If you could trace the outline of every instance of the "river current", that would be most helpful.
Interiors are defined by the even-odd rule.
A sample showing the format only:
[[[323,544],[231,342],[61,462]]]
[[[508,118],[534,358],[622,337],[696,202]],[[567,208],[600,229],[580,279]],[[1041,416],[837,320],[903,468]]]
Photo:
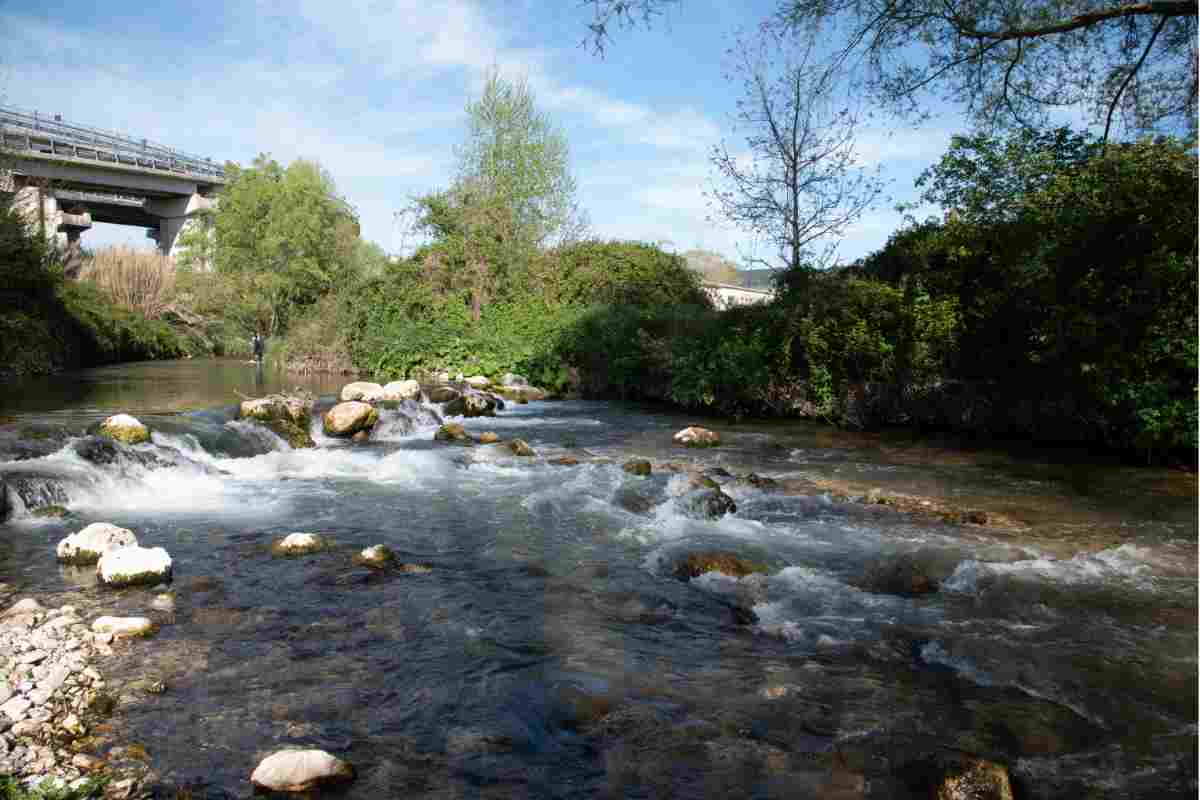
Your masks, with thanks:
[[[165,681],[166,693],[123,692],[111,724],[139,744],[164,785],[188,787],[194,797],[249,797],[248,775],[264,754],[285,746],[319,746],[355,764],[358,775],[340,797],[926,797],[924,770],[943,752],[969,752],[1007,765],[1019,798],[1197,796],[1197,532],[1195,475],[1105,463],[1072,454],[985,450],[915,439],[839,433],[812,424],[712,421],[630,404],[574,401],[510,404],[495,417],[461,420],[469,431],[527,440],[538,455],[521,459],[500,448],[436,443],[439,408],[416,402],[385,411],[370,443],[326,439],[314,416],[315,449],[294,450],[272,433],[236,419],[238,400],[302,382],[235,362],[180,362],[117,367],[0,387],[0,474],[16,499],[14,516],[0,527],[0,580],[14,592],[76,603],[91,614],[149,615],[161,625],[154,637],[123,646],[103,668],[117,686],[146,678]],[[156,589],[113,591],[97,587],[91,570],[57,565],[53,544],[94,520],[132,528],[144,546],[164,546],[174,559],[174,611],[152,609]],[[154,439],[102,464],[83,453],[88,426],[115,412],[132,413],[152,428]],[[915,564],[938,580],[938,591],[913,597],[877,590],[864,577],[897,560]],[[684,582],[672,572],[684,555],[726,550],[767,568],[739,579],[713,571]],[[737,504],[736,512],[714,520],[691,512],[688,470],[707,472]],[[873,490],[944,508],[985,511],[988,524],[964,524],[958,518],[863,501]],[[269,544],[294,530],[325,534],[336,546],[304,558],[273,556]],[[720,431],[724,445],[699,452],[672,445],[672,433],[694,421]],[[380,543],[428,572],[367,569],[354,555]],[[341,380],[307,381],[329,406]],[[50,502],[67,508],[65,518],[37,518],[31,510]],[[631,457],[653,462],[648,478],[621,469]],[[779,482],[775,487],[737,479],[750,473]]]

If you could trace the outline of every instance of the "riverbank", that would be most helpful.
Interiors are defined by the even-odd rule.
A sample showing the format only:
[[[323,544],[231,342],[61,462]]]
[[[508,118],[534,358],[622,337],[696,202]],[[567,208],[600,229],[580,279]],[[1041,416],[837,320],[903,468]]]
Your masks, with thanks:
[[[107,682],[101,670],[106,660],[128,644],[88,622],[96,610],[78,605],[82,598],[57,606],[45,607],[33,596],[22,596],[5,583],[0,586],[0,636],[0,726],[0,774],[48,796],[77,798],[100,797],[121,800],[146,796],[140,790],[150,769],[137,755],[137,748],[120,748],[121,735],[106,721],[123,689]]]

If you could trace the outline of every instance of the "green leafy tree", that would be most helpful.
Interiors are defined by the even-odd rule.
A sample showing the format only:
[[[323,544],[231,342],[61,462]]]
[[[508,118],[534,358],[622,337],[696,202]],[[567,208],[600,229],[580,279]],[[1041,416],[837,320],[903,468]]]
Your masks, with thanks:
[[[1165,126],[1195,132],[1198,94],[1197,0],[1154,0],[1146,3],[1123,0],[780,0],[771,22],[796,33],[815,35],[834,42],[832,67],[859,70],[874,97],[903,112],[923,113],[928,90],[939,91],[942,97],[963,103],[980,123],[1040,127],[1050,112],[1069,106],[1089,111],[1091,123],[1103,126],[1105,140],[1119,120],[1133,133]],[[601,50],[615,27],[650,23],[657,14],[679,0],[588,0],[594,11],[590,40]]]
[[[576,237],[581,225],[566,138],[545,114],[537,109],[532,91],[525,80],[509,81],[494,70],[488,77],[481,97],[467,104],[468,128],[464,144],[459,148],[457,176],[451,188],[419,198],[420,224],[440,246],[440,267],[457,271],[458,281],[448,283],[465,289],[469,294],[473,318],[478,322],[483,306],[521,282],[515,272],[541,247]]]
[[[200,226],[192,237],[187,239],[181,259],[185,265],[211,262],[226,284],[224,315],[231,315],[268,334],[283,330],[292,314],[353,277],[359,227],[353,210],[337,193],[332,177],[315,162],[298,160],[285,168],[262,154],[249,169],[227,164],[228,181],[213,215],[211,239]]]
[[[923,172],[916,181],[916,186],[923,189],[923,199],[965,219],[983,222],[997,222],[1013,219],[1030,197],[1063,174],[1077,170],[1100,151],[1102,145],[1090,136],[1062,127],[1044,131],[1021,129],[1006,137],[984,134],[953,137],[949,151],[934,165]]]

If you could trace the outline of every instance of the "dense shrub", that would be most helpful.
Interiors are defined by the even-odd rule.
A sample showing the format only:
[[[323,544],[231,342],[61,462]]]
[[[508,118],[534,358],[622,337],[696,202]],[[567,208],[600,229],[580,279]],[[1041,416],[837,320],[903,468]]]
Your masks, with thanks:
[[[10,205],[9,197],[0,202],[0,372],[10,375],[38,374],[61,369],[130,360],[176,357],[185,353],[184,341],[165,323],[147,320],[142,314],[118,307],[92,284],[64,281],[57,256],[41,237],[27,228]]]

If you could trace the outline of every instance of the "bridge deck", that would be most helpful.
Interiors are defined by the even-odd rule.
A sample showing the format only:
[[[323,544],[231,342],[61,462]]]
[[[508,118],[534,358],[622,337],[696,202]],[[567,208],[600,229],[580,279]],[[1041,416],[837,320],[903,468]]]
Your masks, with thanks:
[[[18,155],[23,152],[31,156],[56,156],[115,165],[128,166],[202,179],[205,183],[215,184],[224,183],[224,168],[205,159],[144,140],[137,140],[100,129],[47,119],[37,113],[0,106],[0,147]]]

